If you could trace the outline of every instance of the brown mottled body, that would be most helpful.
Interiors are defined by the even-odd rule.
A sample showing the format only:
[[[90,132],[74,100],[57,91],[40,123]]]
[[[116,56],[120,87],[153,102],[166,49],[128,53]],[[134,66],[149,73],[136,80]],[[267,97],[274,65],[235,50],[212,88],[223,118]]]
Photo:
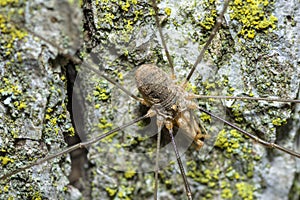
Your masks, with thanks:
[[[192,110],[198,106],[194,102],[189,99],[190,93],[186,92],[183,87],[178,85],[162,70],[156,66],[152,64],[144,64],[139,67],[136,71],[135,76],[137,87],[144,99],[146,104],[149,106],[156,106],[156,112],[158,116],[164,120],[157,123],[162,123],[166,126],[168,121],[185,131],[184,132],[188,137],[192,138],[195,144],[200,148],[203,146],[203,142],[200,139],[207,137],[207,135],[202,134],[197,122],[192,114]]]

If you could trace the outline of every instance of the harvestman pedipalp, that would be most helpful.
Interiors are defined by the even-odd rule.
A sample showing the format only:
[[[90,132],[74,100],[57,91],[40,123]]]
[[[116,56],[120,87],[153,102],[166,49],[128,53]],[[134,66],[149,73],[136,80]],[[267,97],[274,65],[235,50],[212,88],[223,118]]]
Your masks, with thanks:
[[[82,146],[95,142],[97,140],[99,140],[108,135],[104,135],[104,136],[97,138],[94,140],[93,140],[89,143],[82,144]],[[66,153],[76,148],[80,148],[81,145],[78,145],[74,147],[73,148],[68,150],[69,151],[60,152],[63,153],[61,154]],[[49,157],[48,158],[44,160],[48,160],[52,158],[53,157]],[[261,142],[261,141],[255,138],[253,139],[255,139],[259,142]],[[298,102],[297,100],[293,101],[297,103]],[[133,123],[137,122],[135,121],[133,122],[131,123]],[[36,164],[40,163],[39,161],[38,163],[34,163]],[[59,155],[55,155],[54,157],[57,156]],[[93,69],[95,68],[91,69],[91,70],[95,70]],[[21,169],[21,170],[25,170],[23,169],[25,168]],[[161,37],[163,38],[162,35]],[[96,72],[99,73],[101,72]],[[221,97],[224,98],[226,97]],[[267,99],[262,99],[265,100]],[[288,101],[290,102],[289,99]],[[102,73],[101,74],[102,76]]]

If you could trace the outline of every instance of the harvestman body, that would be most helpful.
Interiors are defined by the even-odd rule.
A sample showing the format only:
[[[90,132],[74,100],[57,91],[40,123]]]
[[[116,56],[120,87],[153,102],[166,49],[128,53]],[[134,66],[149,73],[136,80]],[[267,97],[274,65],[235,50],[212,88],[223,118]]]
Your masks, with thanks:
[[[144,99],[144,103],[148,106],[152,106],[148,113],[154,112],[157,117],[158,135],[155,174],[155,190],[157,191],[158,184],[157,180],[158,178],[158,170],[159,151],[161,130],[163,125],[168,129],[170,134],[181,173],[182,173],[188,198],[192,200],[192,195],[187,180],[176,145],[173,134],[173,127],[174,125],[182,129],[187,136],[192,139],[197,146],[197,148],[201,148],[204,144],[201,139],[205,139],[207,135],[202,134],[200,129],[191,111],[197,108],[197,105],[192,101],[190,99],[192,95],[185,91],[183,87],[176,85],[173,81],[164,71],[152,64],[144,64],[137,69],[135,75],[138,90],[142,95]],[[153,195],[157,200],[157,192]]]
[[[175,124],[177,127],[182,128],[187,135],[197,144],[198,148],[200,148],[203,146],[202,137],[204,140],[205,135],[201,134],[201,131],[193,115],[191,115],[191,110],[197,108],[197,105],[191,100],[191,95],[183,89],[183,87],[176,85],[172,79],[162,70],[154,65],[150,64],[144,64],[137,69],[135,77],[137,85],[138,90],[142,95],[146,103],[146,105],[150,107],[154,105],[155,110],[155,105],[159,106],[156,110],[158,117],[158,124],[164,124],[168,129],[172,128],[171,124]]]
[[[164,125],[169,131],[175,151],[177,160],[183,177],[188,198],[192,200],[192,193],[189,186],[173,137],[173,125],[177,126],[183,129],[187,136],[193,139],[194,142],[200,149],[203,145],[202,140],[206,138],[207,134],[202,134],[199,126],[191,112],[196,109],[207,113],[228,125],[238,130],[258,142],[268,147],[273,147],[292,155],[300,158],[300,154],[271,143],[266,142],[248,133],[236,126],[198,107],[198,105],[191,100],[195,98],[206,98],[239,99],[274,101],[282,101],[299,103],[299,100],[266,99],[264,98],[225,97],[205,96],[196,95],[186,92],[184,85],[180,86],[175,84],[174,80],[159,68],[151,64],[146,64],[139,67],[136,71],[136,76],[135,76],[138,89],[143,97],[143,100],[133,95],[121,86],[107,77],[101,72],[89,66],[85,66],[116,85],[123,91],[147,106],[151,107],[147,114],[130,122],[86,142],[81,143],[70,147],[56,154],[47,157],[29,165],[18,169],[8,174],[3,175],[0,179],[3,180],[17,173],[51,159],[70,152],[76,149],[85,147],[97,142],[102,139],[121,129],[131,125],[139,121],[148,117],[157,116],[158,134],[157,156],[159,154],[160,132]],[[185,83],[190,79],[196,67],[203,57],[203,55],[215,35],[221,24],[221,20],[228,5],[228,1],[225,1],[224,8],[221,13],[209,39],[203,48],[193,68],[189,74]],[[163,39],[161,29],[157,15],[157,8],[155,0],[153,0],[153,6],[156,13],[155,17],[165,51],[174,76],[174,68],[165,43]],[[157,199],[157,189],[158,185],[157,181],[158,177],[158,156],[157,157],[155,171],[156,182],[154,195]]]

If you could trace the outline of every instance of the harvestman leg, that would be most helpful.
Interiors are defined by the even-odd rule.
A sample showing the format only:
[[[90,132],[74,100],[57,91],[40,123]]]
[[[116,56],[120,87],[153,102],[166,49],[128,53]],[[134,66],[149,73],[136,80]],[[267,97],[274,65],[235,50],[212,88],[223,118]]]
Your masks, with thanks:
[[[158,181],[159,165],[159,155],[160,149],[161,137],[161,133],[163,126],[163,119],[159,119],[159,116],[156,117],[158,117],[157,120],[158,131],[157,138],[157,145],[156,154],[155,171],[155,182],[154,195],[154,199],[157,200],[158,198]]]
[[[85,148],[93,144],[98,142],[103,139],[116,132],[121,130],[142,120],[151,117],[153,117],[155,114],[150,110],[147,114],[141,117],[135,119],[129,122],[106,133],[100,135],[95,138],[92,139],[85,142],[82,142],[75,145],[69,147],[60,152],[50,155],[44,158],[40,159],[33,163],[23,167],[21,167],[0,177],[0,181],[3,181],[12,176],[16,174],[32,167],[40,164],[55,158],[62,155],[67,154],[77,149],[84,148]]]
[[[39,160],[29,165],[20,168],[10,173],[4,175],[0,177],[0,180],[4,180],[13,175],[34,166],[50,160],[54,158],[70,152],[80,148],[86,147],[90,145],[95,143],[111,134],[135,123],[143,119],[154,116],[154,113],[149,112],[144,116],[136,119],[118,128],[112,130],[97,137],[86,142],[80,143],[76,145],[70,147],[58,153],[49,156]],[[300,154],[292,151],[273,143],[266,142],[251,134],[246,132],[235,125],[230,123],[223,119],[201,108],[197,108],[201,111],[219,120],[236,129],[242,133],[246,135],[257,142],[268,147],[275,148],[294,156],[300,159]],[[224,6],[222,13],[221,13],[213,30],[215,30],[211,34],[209,39],[203,48],[201,52],[205,51],[211,42],[221,24],[221,19],[225,11],[228,6],[228,0],[226,0]],[[30,33],[38,37],[47,42],[51,45],[55,47],[65,56],[71,60],[75,63],[80,63],[81,61],[75,57],[65,53],[61,48],[44,38],[37,34],[32,32],[25,27],[24,28]],[[183,170],[183,179],[186,180],[186,178],[174,139],[173,134],[173,130],[169,129],[172,142],[173,146],[175,150],[176,157],[181,170]],[[255,98],[249,97],[248,100],[261,100],[272,101],[291,102],[300,103],[300,100],[269,99],[267,98]],[[173,65],[171,59],[165,44],[165,49],[168,59],[171,69]],[[186,186],[187,195],[191,200],[191,194],[188,183]],[[195,68],[204,56],[200,54],[194,66]],[[221,98],[226,99],[230,98],[235,99],[245,99],[245,97],[230,97],[222,96]],[[122,89],[115,81],[111,82],[116,85],[127,94],[126,89]],[[158,161],[157,159],[156,170],[157,168],[156,177],[156,182],[158,178]],[[192,69],[186,81],[186,83],[192,75],[194,70]],[[133,97],[135,95],[128,95],[141,102],[141,99],[137,97]],[[107,79],[105,75],[98,71],[99,75]],[[88,68],[94,71],[96,69],[88,65],[87,69]],[[163,41],[162,33],[160,30],[160,36]],[[217,98],[214,96],[209,97],[204,98]],[[204,97],[199,95],[197,98],[202,98]],[[156,20],[158,23],[158,18],[156,14]],[[161,29],[159,23],[158,24],[158,28]],[[159,148],[156,153],[159,154]],[[156,5],[155,0],[153,0],[154,4]],[[156,192],[157,190],[157,182],[156,184]],[[187,183],[187,181],[184,182]]]
[[[221,118],[206,110],[200,107],[198,107],[199,111],[203,112],[207,114],[220,121],[221,121],[231,127],[237,130],[243,134],[247,136],[258,143],[267,147],[271,148],[275,148],[279,150],[289,154],[298,158],[300,158],[300,153],[298,153],[289,149],[285,148],[274,143],[268,142],[261,139],[256,136],[249,133],[239,127],[234,124],[231,123],[227,121],[222,118]]]
[[[152,0],[152,6],[155,12],[155,17],[156,25],[158,29],[160,37],[163,47],[164,50],[167,58],[168,60],[169,65],[171,69],[172,77],[174,79],[176,78],[174,68],[173,62],[168,50],[166,42],[163,36],[162,29],[160,25],[159,19],[158,16],[158,8],[156,2],[156,0]]]
[[[222,23],[222,19],[229,5],[229,0],[225,0],[224,2],[223,9],[219,15],[216,20],[216,23],[210,35],[203,48],[202,48],[200,53],[196,60],[185,81],[183,85],[185,86],[192,76],[197,66],[202,60],[204,56],[205,51],[207,50],[212,41],[219,29]]]
[[[171,122],[168,124],[166,124],[166,128],[168,129],[171,139],[173,147],[174,147],[174,151],[176,155],[177,162],[180,169],[181,174],[183,179],[186,192],[186,194],[189,200],[192,200],[192,194],[187,178],[180,156],[178,150],[174,137],[173,132],[173,125]]]
[[[201,61],[205,52],[211,43],[222,23],[222,19],[224,14],[225,13],[229,3],[229,0],[225,0],[223,8],[216,21],[216,23],[211,33],[209,38],[206,42],[199,55],[193,67],[186,78],[184,85],[188,82],[195,70],[197,66]],[[168,126],[166,123],[166,126],[169,131],[169,132],[172,142],[176,156],[176,157],[181,173],[184,183],[188,199],[192,199],[192,195],[190,187],[188,182],[187,179],[178,150],[177,146],[174,139],[172,123],[171,122]],[[175,75],[173,63],[163,36],[162,30],[158,17],[158,8],[155,0],[152,0],[152,5],[155,12],[155,19],[156,23],[159,33],[162,44],[170,67],[171,68],[172,78],[175,79]],[[158,170],[158,163],[159,145],[157,148],[156,162],[155,173],[155,199],[157,198]],[[160,141],[156,142],[160,144]],[[160,129],[159,132],[160,134]]]

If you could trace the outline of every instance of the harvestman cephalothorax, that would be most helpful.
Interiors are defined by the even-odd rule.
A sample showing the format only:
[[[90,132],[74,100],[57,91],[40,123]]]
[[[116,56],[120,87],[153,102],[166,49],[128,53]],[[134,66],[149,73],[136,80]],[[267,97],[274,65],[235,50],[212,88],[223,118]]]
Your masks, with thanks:
[[[144,118],[157,116],[157,119],[152,120],[153,123],[158,125],[158,127],[162,126],[166,126],[169,131],[173,129],[171,124],[175,123],[175,126],[179,124],[178,120],[183,118],[179,116],[177,121],[173,119],[178,115],[171,116],[162,108],[164,108],[168,111],[172,110],[172,112],[176,113],[180,111],[182,105],[170,104],[168,108],[163,102],[159,102],[153,105],[153,101],[152,103],[144,93],[144,100],[131,94],[132,93],[124,88],[123,91],[141,103],[151,107],[151,111],[143,117],[139,118],[124,125],[105,134],[69,148],[52,156],[48,157],[30,165],[13,172],[10,174],[4,175],[4,179],[9,177],[19,172],[38,164],[49,160],[60,155],[73,151],[75,149],[85,147],[107,137],[109,135],[121,130],[125,130],[125,126],[129,126],[136,123]],[[220,14],[219,18],[217,18],[215,27],[210,31],[215,33],[210,35],[208,41],[203,49],[194,65],[197,66],[203,57],[204,53],[210,45],[211,40],[215,37],[215,35],[222,24],[223,15],[228,5],[228,1],[225,1],[222,5],[222,7],[219,12]],[[172,72],[170,78],[175,76],[172,57],[168,52],[166,42],[160,27],[162,22],[160,22],[156,2],[152,2],[156,24],[158,26],[159,34],[162,40],[162,44],[164,47],[165,53]],[[258,143],[265,145],[269,147],[273,147],[283,151],[296,157],[299,157],[299,154],[279,146],[273,143],[268,143],[260,139],[256,136],[251,135],[235,126],[236,125],[229,124],[221,119],[217,119],[224,123],[240,131],[244,134],[253,139]],[[160,160],[155,162],[148,162],[154,164],[152,167],[148,165],[144,168],[140,166],[141,171],[155,171],[155,190],[154,195],[157,199],[158,171],[159,165],[166,165],[166,163],[159,164]],[[193,191],[191,191],[186,175],[184,175],[184,170],[179,156],[176,156],[180,167],[180,171],[182,174],[187,195],[190,200],[192,197]],[[87,61],[83,65],[86,69],[91,70],[99,76],[103,76],[108,82],[111,78],[106,77],[103,72],[91,66],[94,64]],[[202,148],[202,143],[200,141],[207,139],[201,135],[194,142],[198,148]],[[207,112],[196,105],[185,105],[186,109],[199,110],[202,112]],[[219,98],[214,96],[208,97],[197,95],[191,95],[184,97],[188,99],[201,98]],[[185,82],[181,83],[180,87],[186,87],[186,82],[190,79],[194,72],[195,68],[188,75]],[[179,125],[179,131],[181,128],[183,132],[181,134],[186,135],[183,131],[187,131],[185,121]],[[143,153],[148,159],[157,157],[158,152],[153,151],[154,156]],[[118,166],[113,166],[117,170],[124,170],[128,172],[130,165],[123,168],[118,168]],[[249,100],[253,100],[276,101],[276,99],[262,99],[248,98]],[[285,101],[290,102],[299,103],[299,100],[288,100],[278,99],[279,102]],[[109,162],[113,160],[111,159],[127,158],[117,155],[112,158],[107,158]],[[193,129],[205,129],[202,127],[196,127],[197,125],[187,123],[193,127]],[[184,152],[190,144],[193,143],[193,140],[188,140],[187,147],[182,148]],[[119,88],[123,87],[114,81],[111,82]],[[194,119],[190,116],[188,116],[188,122],[193,122]],[[91,151],[95,154],[95,159],[97,159],[97,154],[102,152],[93,152],[94,150]],[[105,126],[105,121],[106,119],[102,118],[102,125]],[[91,55],[97,63],[97,59],[94,54]],[[152,134],[157,127],[151,127]],[[160,155],[161,159],[165,157],[162,152]],[[160,136],[160,128],[153,133],[158,132]],[[77,59],[70,56],[66,56],[74,60]],[[174,143],[170,143],[170,147],[173,148]],[[222,96],[221,99],[225,99],[230,98]],[[247,99],[245,96],[240,98],[244,100]],[[121,159],[121,163],[127,161]],[[134,171],[136,172],[139,170],[135,168]],[[239,99],[236,97],[231,97],[234,99]],[[98,106],[93,104],[92,104],[95,108]],[[176,136],[181,136],[178,133]],[[101,142],[98,146],[101,147]],[[179,89],[173,89],[177,91]],[[170,158],[174,160],[174,157]],[[115,165],[116,163],[111,164]]]

